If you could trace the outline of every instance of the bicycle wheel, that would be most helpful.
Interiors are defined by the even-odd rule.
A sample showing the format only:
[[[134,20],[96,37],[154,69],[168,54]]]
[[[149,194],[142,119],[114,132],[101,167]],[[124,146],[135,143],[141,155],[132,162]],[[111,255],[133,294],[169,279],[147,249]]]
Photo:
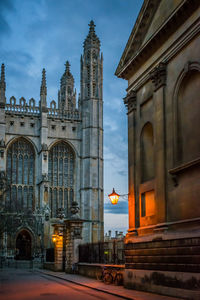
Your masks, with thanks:
[[[107,273],[106,273],[103,278],[104,283],[107,284],[111,284],[113,282],[113,278],[111,274]]]
[[[103,279],[103,277],[102,272],[97,272],[96,274],[96,278],[98,281],[102,281]]]
[[[115,280],[114,284],[115,282],[115,285],[123,285],[123,275],[120,273],[119,272],[116,276]]]

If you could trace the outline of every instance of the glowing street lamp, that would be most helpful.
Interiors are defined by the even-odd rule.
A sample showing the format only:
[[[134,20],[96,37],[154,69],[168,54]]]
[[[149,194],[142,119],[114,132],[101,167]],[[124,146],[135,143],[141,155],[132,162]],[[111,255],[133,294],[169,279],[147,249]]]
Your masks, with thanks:
[[[112,204],[115,205],[117,204],[119,199],[120,195],[115,192],[114,187],[112,193],[108,195],[109,198]]]
[[[53,243],[56,243],[57,239],[57,235],[55,233],[54,235],[53,233],[52,238]]]

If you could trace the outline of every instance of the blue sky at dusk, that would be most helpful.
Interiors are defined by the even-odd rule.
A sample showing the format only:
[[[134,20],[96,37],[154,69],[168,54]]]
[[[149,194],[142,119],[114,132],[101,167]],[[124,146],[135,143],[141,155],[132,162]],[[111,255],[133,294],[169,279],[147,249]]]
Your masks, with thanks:
[[[80,56],[83,51],[83,43],[88,33],[88,24],[92,18],[96,25],[96,32],[101,41],[101,48],[104,59],[104,172],[105,230],[122,230],[126,232],[128,225],[128,202],[122,199],[118,206],[112,206],[109,201],[107,195],[112,192],[113,186],[119,194],[128,194],[128,169],[127,120],[126,111],[122,99],[125,95],[125,90],[128,82],[113,76],[143,1],[139,0],[24,0],[0,0],[0,63],[4,62],[6,69],[6,91],[7,101],[12,95],[18,99],[22,96],[28,100],[32,97],[39,101],[41,74],[42,68],[46,68],[47,76],[47,94],[48,104],[53,99],[57,100],[57,95],[61,77],[64,72],[66,60],[69,60],[77,91],[79,93],[80,79]]]

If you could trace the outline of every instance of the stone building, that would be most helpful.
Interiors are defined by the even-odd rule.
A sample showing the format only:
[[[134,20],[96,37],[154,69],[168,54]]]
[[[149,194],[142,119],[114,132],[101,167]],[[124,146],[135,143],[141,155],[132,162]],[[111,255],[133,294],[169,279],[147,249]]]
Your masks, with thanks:
[[[0,225],[0,240],[1,256],[14,257],[20,260],[45,257],[45,250],[52,247],[53,224],[59,223],[60,219],[70,220],[74,207],[79,208],[79,216],[83,223],[82,242],[96,242],[102,240],[104,236],[103,231],[103,102],[102,98],[103,76],[103,59],[100,53],[100,41],[95,32],[95,26],[92,20],[89,25],[89,32],[84,42],[83,56],[81,56],[80,93],[77,106],[76,90],[74,88],[74,79],[70,69],[70,63],[66,62],[64,74],[62,75],[58,95],[58,102],[50,101],[50,107],[47,106],[47,93],[45,69],[43,68],[39,106],[33,97],[28,101],[21,97],[18,104],[14,96],[6,101],[6,88],[4,63],[1,68],[0,91]]]
[[[145,0],[124,51],[116,71],[117,77],[128,80],[127,96],[123,99],[128,110],[129,199],[129,229],[125,239],[125,254],[126,258],[125,285],[129,287],[192,299],[200,299],[200,207],[199,203],[200,185],[200,141],[199,137],[200,119],[200,16],[200,0]]]

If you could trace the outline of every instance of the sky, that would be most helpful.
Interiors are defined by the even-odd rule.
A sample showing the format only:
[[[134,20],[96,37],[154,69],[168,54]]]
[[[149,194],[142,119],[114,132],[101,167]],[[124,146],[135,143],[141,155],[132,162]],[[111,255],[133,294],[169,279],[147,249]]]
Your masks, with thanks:
[[[107,195],[112,192],[113,186],[118,194],[128,194],[128,154],[127,131],[127,120],[126,109],[123,102],[123,98],[126,94],[127,82],[122,79],[117,78],[114,74],[142,4],[144,0],[0,0],[0,63],[4,63],[6,68],[6,96],[8,101],[10,97],[14,96],[18,99],[23,96],[27,100],[33,97],[38,103],[39,99],[42,67],[46,69],[47,85],[47,94],[48,104],[53,99],[57,101],[57,95],[61,77],[64,72],[66,59],[70,62],[77,92],[80,90],[80,56],[83,51],[83,43],[88,33],[88,23],[93,19],[96,25],[96,32],[101,42],[101,49],[104,59],[104,69],[103,73],[104,79],[103,92],[104,110],[104,212],[105,232],[111,229],[113,233],[117,230],[126,233],[128,226],[128,204],[127,197],[121,198],[116,206],[110,203]]]

